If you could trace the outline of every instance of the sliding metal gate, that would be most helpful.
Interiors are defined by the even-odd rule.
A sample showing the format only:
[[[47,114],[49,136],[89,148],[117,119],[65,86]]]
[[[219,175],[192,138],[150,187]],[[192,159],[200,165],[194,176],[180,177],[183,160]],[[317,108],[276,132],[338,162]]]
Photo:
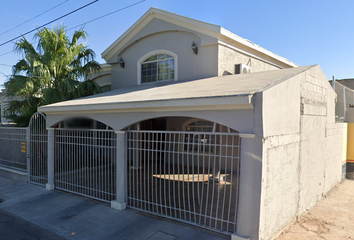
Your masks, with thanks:
[[[48,140],[48,135],[46,127],[46,118],[45,114],[41,112],[37,112],[31,117],[28,128],[27,143],[27,153],[28,175],[28,181],[36,184],[43,185],[47,184],[48,176],[47,157],[48,145],[47,138]]]
[[[115,199],[116,193],[115,179],[116,173],[116,160],[117,148],[116,133],[112,130],[97,130],[75,129],[55,129],[55,188],[81,195],[102,201],[109,202]]]
[[[236,226],[239,185],[240,151],[240,137],[235,133],[176,132],[156,131],[127,131],[128,186],[127,191],[127,202],[129,206],[140,210],[215,230],[226,233],[232,233],[236,231]]]

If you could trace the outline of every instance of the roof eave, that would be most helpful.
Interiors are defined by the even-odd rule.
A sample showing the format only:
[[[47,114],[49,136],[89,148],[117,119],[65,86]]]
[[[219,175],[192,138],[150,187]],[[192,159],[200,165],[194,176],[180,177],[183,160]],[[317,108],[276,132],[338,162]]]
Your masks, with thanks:
[[[47,114],[79,113],[80,112],[85,113],[89,112],[93,113],[116,112],[132,112],[171,111],[185,111],[208,110],[225,110],[248,109],[254,109],[251,100],[253,94],[246,94],[244,95],[217,97],[196,98],[188,99],[155,100],[149,101],[118,103],[101,103],[82,105],[72,105],[56,106],[57,104],[39,107],[38,110]]]

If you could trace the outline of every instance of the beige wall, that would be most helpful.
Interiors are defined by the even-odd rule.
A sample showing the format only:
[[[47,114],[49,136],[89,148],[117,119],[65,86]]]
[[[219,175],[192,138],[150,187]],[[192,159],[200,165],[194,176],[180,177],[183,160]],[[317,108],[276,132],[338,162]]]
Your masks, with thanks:
[[[106,73],[108,74],[101,75],[94,78],[92,80],[95,82],[101,87],[109,85],[111,85],[111,75],[110,73]]]
[[[341,180],[342,162],[345,158],[343,150],[343,140],[346,134],[346,124],[334,123],[335,94],[320,68],[317,66],[264,92],[263,105],[264,131],[262,165],[262,186],[260,220],[259,239],[269,239],[298,216],[316,203],[327,192]],[[277,103],[287,106],[293,113],[288,112],[280,107],[275,107],[272,112],[272,102]],[[283,98],[278,96],[294,94],[293,100]],[[271,120],[271,114],[280,119]],[[297,118],[297,125],[292,121]],[[279,115],[278,111],[287,113]],[[296,100],[299,104],[291,103]],[[283,128],[288,124],[288,128]]]
[[[228,47],[222,45],[218,45],[218,55],[219,59],[218,70],[218,76],[221,76],[227,74],[234,74],[235,68],[235,64],[244,64],[248,66],[251,66],[252,72],[256,72],[274,70],[278,69],[280,68],[276,66],[271,64],[264,61],[259,60],[253,57],[248,56]]]
[[[178,68],[174,70],[178,73],[178,80],[190,80],[217,76],[221,76],[225,74],[234,74],[236,64],[242,63],[252,67],[252,72],[258,72],[279,69],[279,65],[273,64],[262,56],[254,56],[254,53],[248,55],[240,51],[236,51],[231,45],[227,47],[218,42],[218,40],[209,36],[169,23],[159,19],[153,19],[128,42],[125,45],[122,50],[106,61],[112,66],[112,89],[115,89],[129,86],[136,85],[138,76],[137,69],[138,62],[142,56],[151,52],[158,50],[167,50],[177,54]],[[196,55],[192,52],[191,46],[194,41],[198,47],[198,54]],[[122,57],[125,63],[125,68],[123,68],[116,62]]]
[[[74,117],[87,117],[99,121],[108,125],[114,129],[119,131],[132,124],[148,119],[171,116],[183,117],[182,119],[185,119],[185,117],[189,117],[203,119],[218,123],[234,129],[239,132],[250,133],[253,131],[254,124],[253,117],[253,110],[230,110],[228,111],[195,111],[157,112],[115,113],[77,113],[73,112],[69,114],[47,114],[47,127],[51,127],[56,124],[66,119]],[[176,119],[177,123],[181,119]]]

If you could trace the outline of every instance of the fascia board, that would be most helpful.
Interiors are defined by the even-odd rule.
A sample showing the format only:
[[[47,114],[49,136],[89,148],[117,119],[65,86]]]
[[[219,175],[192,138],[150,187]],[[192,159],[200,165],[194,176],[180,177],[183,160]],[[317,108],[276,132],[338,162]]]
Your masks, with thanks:
[[[174,24],[178,26],[184,27],[193,31],[207,35],[216,38],[216,34],[220,32],[221,27],[216,25],[211,24],[200,21],[182,16],[154,8],[152,8],[147,12],[136,22],[125,32],[112,44],[101,54],[102,58],[103,58],[107,61],[114,56],[114,54],[118,52],[140,31],[154,18],[162,20]]]
[[[101,56],[108,62],[109,59],[113,56],[116,51],[113,50],[118,49],[123,46],[144,27],[154,18],[150,15],[152,14],[151,9],[148,11],[126,31],[114,42],[104,51],[102,52]]]
[[[56,114],[74,112],[76,113],[81,112],[93,112],[97,113],[110,112],[140,112],[163,111],[184,111],[207,110],[224,110],[247,109],[254,109],[251,100],[252,95],[240,95],[242,96],[219,97],[184,99],[163,100],[159,100],[140,102],[114,103],[76,105],[39,107],[38,110],[45,113],[51,113]]]
[[[225,37],[235,42],[245,46],[270,57],[291,67],[299,67],[300,65],[294,63],[289,60],[282,57],[266,49],[265,49],[249,40],[243,38],[221,27],[220,34],[218,34],[218,39],[225,42]],[[233,45],[231,41],[230,43],[228,44]]]

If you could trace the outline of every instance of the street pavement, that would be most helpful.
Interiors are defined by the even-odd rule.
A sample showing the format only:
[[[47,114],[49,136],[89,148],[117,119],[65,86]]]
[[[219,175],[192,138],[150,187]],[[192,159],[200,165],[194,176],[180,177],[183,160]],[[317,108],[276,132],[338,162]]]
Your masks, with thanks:
[[[121,211],[110,208],[109,204],[100,202],[76,195],[56,190],[52,191],[48,191],[44,187],[0,177],[0,240],[45,239],[70,239],[98,240],[102,239],[123,240],[172,240],[176,239],[181,240],[222,240],[231,239],[231,237],[187,224],[154,216],[132,209],[128,209]]]
[[[66,238],[59,237],[48,231],[18,217],[1,209],[0,210],[0,239],[3,240],[40,240],[61,240]]]

